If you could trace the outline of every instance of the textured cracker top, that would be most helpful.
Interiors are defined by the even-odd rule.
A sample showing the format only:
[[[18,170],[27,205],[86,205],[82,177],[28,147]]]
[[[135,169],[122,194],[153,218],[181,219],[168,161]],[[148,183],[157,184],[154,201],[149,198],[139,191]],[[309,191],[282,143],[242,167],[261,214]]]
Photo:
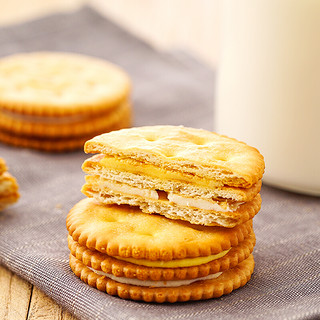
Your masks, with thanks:
[[[208,179],[220,181],[225,185],[248,188],[261,179],[265,168],[263,156],[254,148],[234,139],[204,130],[200,129],[189,128],[181,126],[146,126],[120,130],[100,135],[86,142],[85,147],[85,153],[100,153],[118,158],[127,159],[132,159],[139,162],[141,166],[148,164],[184,174],[195,175]]]
[[[104,205],[98,203],[91,199],[86,198],[77,203],[70,211],[66,221],[67,229],[73,240],[91,250],[95,250],[112,256],[131,257],[139,259],[158,260],[168,261],[174,259],[192,258],[216,254],[236,246],[252,232],[252,219],[233,228],[229,228],[193,225],[187,222],[168,219],[159,215],[153,215],[142,212],[139,208],[132,206]]]
[[[131,85],[128,75],[120,68],[104,60],[79,54],[56,52],[35,52],[11,55],[0,59],[0,106],[7,111],[41,115],[61,115],[92,111],[107,110],[125,99],[129,93]]]

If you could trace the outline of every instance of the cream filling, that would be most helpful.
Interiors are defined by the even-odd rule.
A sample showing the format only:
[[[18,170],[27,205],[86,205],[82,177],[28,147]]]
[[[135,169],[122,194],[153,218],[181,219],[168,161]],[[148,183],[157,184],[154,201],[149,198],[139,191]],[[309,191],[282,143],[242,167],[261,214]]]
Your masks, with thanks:
[[[157,191],[148,189],[143,189],[122,184],[109,182],[104,182],[102,187],[106,187],[114,191],[127,194],[129,195],[138,196],[155,200],[158,200],[159,198]]]
[[[138,265],[141,265],[149,267],[171,268],[184,267],[188,267],[197,266],[203,264],[208,263],[214,260],[221,258],[227,254],[231,249],[231,248],[227,250],[226,250],[214,255],[204,256],[206,257],[188,258],[175,260],[165,261],[153,261],[142,259],[129,258],[125,258],[118,256],[115,257],[115,258]]]
[[[202,199],[191,198],[175,194],[173,192],[169,192],[161,191],[166,193],[168,201],[177,205],[187,207],[191,207],[203,210],[211,210],[221,212],[232,212],[237,210],[242,203],[243,202],[236,202],[231,205],[225,202],[221,203]],[[155,200],[160,200],[159,194],[156,190],[146,189],[139,188],[130,186],[124,184],[114,183],[108,181],[103,183],[104,184],[100,186],[101,188],[106,187],[116,192],[118,192],[133,196],[138,196]]]
[[[223,186],[222,181],[218,181],[210,179],[195,175],[189,172],[170,170],[164,168],[158,167],[152,164],[144,163],[138,160],[133,159],[129,158],[117,158],[110,156],[105,155],[101,160],[100,158],[99,164],[106,169],[113,169],[119,171],[127,172],[133,174],[146,176],[150,178],[154,177],[154,178],[158,179],[167,180],[174,180],[180,182],[186,183],[190,183],[197,186],[202,186],[206,188],[215,188],[218,186]]]
[[[16,113],[8,111],[9,110],[2,110],[1,113],[15,120],[24,121],[35,123],[59,124],[64,123],[69,124],[67,123],[72,123],[80,121],[87,119],[88,116],[83,114],[68,115],[64,115],[60,117],[48,116],[35,115],[21,114]]]
[[[146,280],[141,280],[133,278],[118,277],[111,274],[106,273],[102,271],[95,270],[92,268],[88,267],[90,270],[99,275],[107,277],[115,281],[125,284],[148,287],[177,287],[185,285],[189,285],[197,281],[205,280],[209,280],[217,278],[223,273],[221,272],[220,272],[203,277],[193,279],[183,280],[158,281]]]
[[[227,212],[234,211],[229,208],[223,208],[222,206],[215,202],[211,202],[207,200],[190,198],[171,193],[169,193],[168,196],[169,201],[174,203],[180,206],[191,207],[198,208],[204,210],[211,210],[223,212]]]

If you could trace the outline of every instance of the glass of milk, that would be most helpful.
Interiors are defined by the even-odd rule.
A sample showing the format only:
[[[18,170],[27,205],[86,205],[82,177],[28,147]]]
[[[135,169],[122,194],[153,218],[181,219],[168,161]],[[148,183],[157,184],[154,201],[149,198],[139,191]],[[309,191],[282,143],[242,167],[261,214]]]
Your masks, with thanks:
[[[256,147],[265,156],[266,170],[263,181],[268,184],[293,191],[320,196],[320,0],[223,0],[222,5],[222,37],[220,61],[219,61],[214,120],[215,131],[236,138]]]

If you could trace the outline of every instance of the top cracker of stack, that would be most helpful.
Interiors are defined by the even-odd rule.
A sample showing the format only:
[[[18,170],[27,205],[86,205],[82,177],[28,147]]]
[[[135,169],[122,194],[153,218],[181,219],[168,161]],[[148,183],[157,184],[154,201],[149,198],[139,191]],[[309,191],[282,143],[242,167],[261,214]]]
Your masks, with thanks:
[[[51,52],[17,54],[0,59],[0,141],[17,146],[33,148],[48,151],[63,151],[82,148],[85,141],[101,133],[123,128],[129,126],[131,121],[131,108],[129,100],[130,88],[130,81],[128,75],[115,65],[99,59],[76,54]]]

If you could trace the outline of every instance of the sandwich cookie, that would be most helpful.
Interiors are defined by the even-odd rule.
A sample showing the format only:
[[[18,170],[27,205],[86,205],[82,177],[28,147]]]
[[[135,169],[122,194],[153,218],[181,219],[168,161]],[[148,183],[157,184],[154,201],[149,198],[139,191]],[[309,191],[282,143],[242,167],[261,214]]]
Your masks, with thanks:
[[[84,114],[67,116],[59,118],[52,117],[21,115],[4,111],[0,112],[0,126],[4,132],[11,132],[15,135],[18,135],[32,137],[39,137],[47,139],[64,138],[81,136],[85,135],[89,135],[93,137],[96,132],[106,132],[111,131],[110,128],[116,127],[118,124],[123,123],[130,126],[131,112],[131,107],[130,102],[126,101],[117,106],[117,110],[111,110],[102,114],[94,114],[89,116]],[[118,129],[122,127],[120,125]]]
[[[2,158],[0,158],[0,175],[2,175],[6,170],[7,172],[7,168],[5,160]]]
[[[233,228],[209,227],[194,225],[184,221],[171,220],[159,215],[152,215],[144,213],[137,207],[99,204],[92,199],[84,199],[74,206],[67,218],[67,228],[69,232],[70,266],[74,273],[88,284],[112,295],[117,295],[122,298],[150,302],[171,302],[207,299],[227,294],[243,285],[249,280],[254,268],[254,261],[251,253],[255,242],[251,219]]]
[[[86,196],[91,197],[104,204],[127,204],[133,206],[139,206],[143,212],[160,214],[172,219],[184,220],[194,224],[232,228],[253,218],[260,209],[261,205],[261,198],[259,193],[261,186],[261,180],[264,170],[264,161],[262,156],[256,149],[234,139],[219,135],[205,130],[173,126],[152,126],[136,128],[125,129],[97,136],[85,143],[85,153],[99,153],[85,161],[82,167],[84,172],[88,174],[82,191]]]
[[[5,162],[4,159],[0,158],[0,210],[2,210],[11,205],[15,203],[19,198],[18,185],[16,179],[7,171],[7,167]]]
[[[35,149],[43,151],[52,152],[61,152],[75,150],[83,147],[86,141],[90,139],[94,136],[102,131],[111,131],[116,130],[127,127],[131,126],[131,111],[129,107],[120,115],[122,116],[114,120],[116,121],[110,123],[108,119],[102,119],[100,124],[104,125],[104,121],[108,123],[102,130],[102,126],[96,133],[92,132],[86,132],[85,127],[83,127],[84,133],[79,136],[75,135],[77,129],[81,130],[81,126],[76,126],[74,134],[70,132],[70,136],[63,135],[63,136],[54,138],[51,134],[50,138],[45,135],[41,137],[39,136],[31,136],[15,134],[9,132],[5,130],[0,130],[0,141],[4,142],[8,144],[13,145],[17,147],[22,147]],[[70,127],[66,127],[68,131],[71,130]],[[61,130],[61,134],[65,131]]]
[[[0,140],[6,143],[50,151],[62,151],[82,147],[84,141],[98,134],[130,126],[131,122],[131,106],[129,97],[131,85],[128,75],[118,67],[101,59],[70,53],[46,52],[34,52],[14,55],[0,59]],[[66,141],[65,147],[61,144]]]

